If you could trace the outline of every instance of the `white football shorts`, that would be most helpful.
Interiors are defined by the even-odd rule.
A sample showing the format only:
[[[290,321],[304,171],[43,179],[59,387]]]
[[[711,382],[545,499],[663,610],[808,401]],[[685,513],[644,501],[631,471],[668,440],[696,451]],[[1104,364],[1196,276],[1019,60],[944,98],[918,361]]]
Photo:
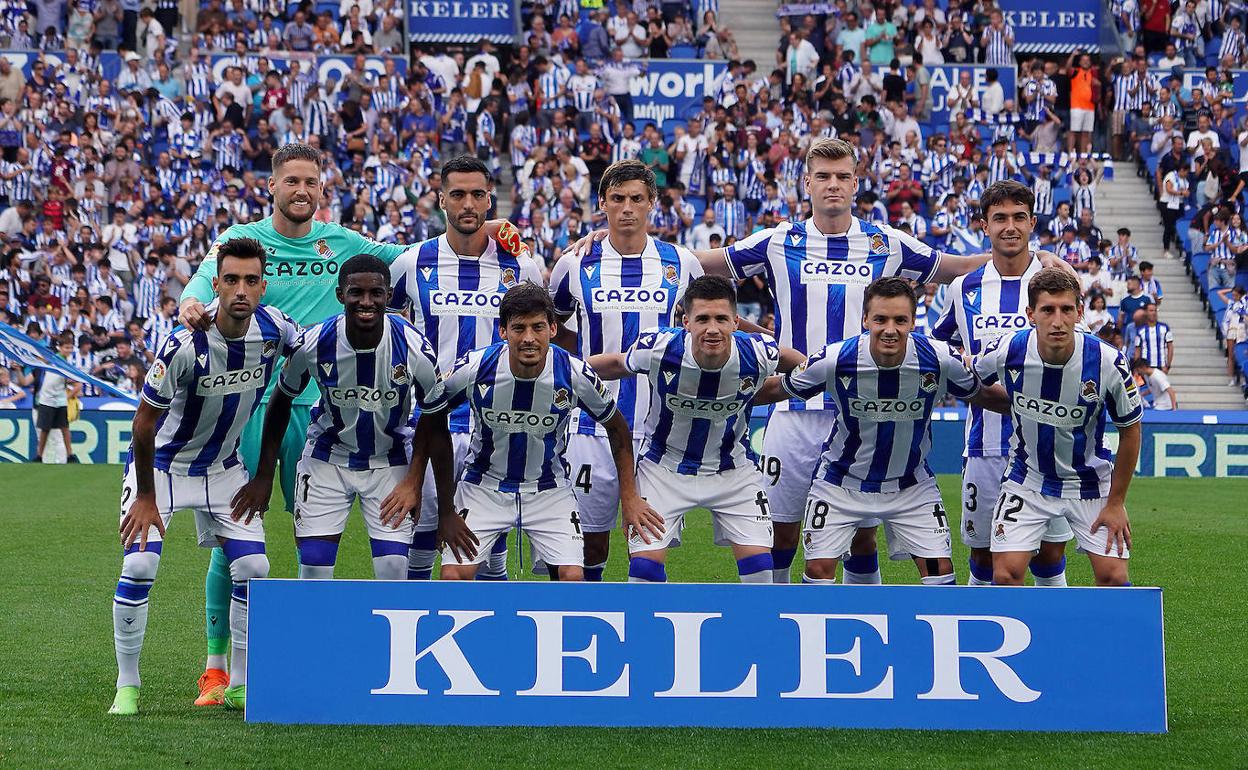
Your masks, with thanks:
[[[870,493],[838,487],[822,480],[816,480],[812,486],[805,513],[803,542],[807,559],[839,559],[849,552],[855,532],[862,524],[864,512],[871,511],[886,527],[889,553],[892,558],[951,558],[950,534],[947,516],[935,481],[930,479],[897,492]]]
[[[548,565],[565,566],[583,566],[584,542],[576,497],[569,486],[529,493],[501,492],[470,483],[459,483],[456,492],[455,507],[478,540],[476,557],[470,562],[457,560],[449,547],[442,548],[442,564],[479,564],[485,561],[498,537],[514,528],[519,528],[529,539],[535,555]]]
[[[353,502],[358,498],[369,539],[410,543],[415,525],[412,516],[405,517],[397,529],[381,522],[381,503],[407,475],[408,466],[400,466],[355,470],[320,460],[304,454],[297,467],[294,523],[296,537],[319,537],[343,534]]]
[[[661,538],[647,545],[638,533],[628,533],[630,553],[659,550],[680,545],[685,513],[697,508],[706,508],[711,512],[714,544],[720,546],[741,545],[771,547],[773,540],[772,524],[766,494],[763,489],[761,476],[755,467],[749,466],[711,475],[681,475],[648,460],[638,463],[637,476],[640,495],[664,518],[665,531]]]
[[[428,465],[426,469],[422,489],[422,500],[419,518],[415,526],[415,531],[424,532],[437,530],[438,521],[438,510],[435,481],[432,466]],[[471,441],[471,433],[452,432],[451,437],[454,456],[454,476],[457,483],[462,474]]]
[[[969,457],[965,459],[962,490],[962,518],[961,535],[963,543],[969,547],[986,549],[990,548],[993,512],[1000,495],[1001,484],[1008,458],[1001,456],[991,457]],[[1065,543],[1074,537],[1068,522],[1064,517],[1051,518],[1042,537],[1042,541]]]
[[[585,532],[596,533],[609,532],[615,529],[618,519],[620,496],[618,474],[609,441],[606,437],[571,433],[568,439],[565,454],[573,489],[580,507],[581,526]],[[641,440],[634,437],[634,458],[639,457]]]
[[[812,482],[824,444],[831,435],[835,423],[836,411],[827,409],[818,411],[773,411],[764,432],[763,445],[764,456],[760,462],[774,523],[795,523],[803,521],[804,513]],[[860,527],[879,526],[879,519],[870,518],[861,520]]]
[[[250,524],[233,520],[230,515],[234,495],[250,480],[246,470],[242,464],[204,477],[175,475],[159,469],[153,469],[156,504],[166,529],[174,512],[189,508],[195,516],[198,544],[202,547],[212,548],[220,545],[218,538],[247,541],[264,542],[263,522],[259,516],[253,518]],[[121,518],[125,516],[135,499],[137,488],[136,472],[132,462],[127,462],[124,473],[120,505]],[[148,542],[163,540],[154,525],[148,533]]]
[[[1108,501],[1104,498],[1086,499],[1052,497],[1027,489],[1015,482],[1007,480],[1002,483],[999,498],[995,506],[992,523],[991,552],[1033,551],[1039,548],[1050,521],[1061,518],[1067,521],[1080,550],[1091,554],[1104,556],[1109,537],[1109,530],[1102,526],[1094,536],[1090,529]],[[1125,548],[1120,557],[1116,548],[1111,548],[1109,555],[1116,558],[1129,558],[1129,550]]]

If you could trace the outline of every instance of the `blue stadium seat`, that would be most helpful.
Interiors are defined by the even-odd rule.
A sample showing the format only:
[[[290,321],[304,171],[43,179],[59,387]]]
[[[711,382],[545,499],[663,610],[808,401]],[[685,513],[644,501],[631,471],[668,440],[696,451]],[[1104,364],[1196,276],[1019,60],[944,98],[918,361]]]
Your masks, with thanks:
[[[669,58],[676,59],[691,59],[698,58],[698,53],[697,48],[691,45],[674,45],[669,50]]]

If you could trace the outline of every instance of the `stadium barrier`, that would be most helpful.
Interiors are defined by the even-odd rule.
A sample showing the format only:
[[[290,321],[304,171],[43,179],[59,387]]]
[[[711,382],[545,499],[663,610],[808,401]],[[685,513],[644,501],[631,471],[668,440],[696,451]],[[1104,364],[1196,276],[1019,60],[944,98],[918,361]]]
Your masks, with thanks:
[[[1200,477],[1225,477],[1248,476],[1248,411],[1212,412],[1176,411],[1172,412],[1146,412],[1143,425],[1143,442],[1137,468],[1137,476]],[[70,425],[75,452],[83,463],[123,464],[129,446],[133,407],[120,400],[87,398],[78,420]],[[961,472],[961,454],[964,441],[965,409],[942,409],[936,411],[932,424],[932,447],[928,459],[933,471],[940,474],[957,474]],[[26,462],[35,456],[36,436],[31,408],[27,402],[25,408],[0,409],[0,462]],[[751,442],[757,453],[762,456],[762,436],[767,410],[757,408],[751,418]],[[1111,426],[1107,436],[1111,447],[1116,447],[1117,436]]]
[[[1044,590],[1029,588],[787,586],[726,584],[596,584],[258,580],[251,582],[247,721],[284,723],[881,728],[1165,732],[1167,728],[1161,589],[1154,588]]]

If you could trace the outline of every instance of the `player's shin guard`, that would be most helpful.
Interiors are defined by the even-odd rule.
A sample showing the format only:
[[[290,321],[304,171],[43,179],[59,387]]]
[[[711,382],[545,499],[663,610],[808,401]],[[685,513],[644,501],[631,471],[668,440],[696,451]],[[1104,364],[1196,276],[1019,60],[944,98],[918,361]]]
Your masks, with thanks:
[[[246,684],[247,648],[247,620],[249,589],[248,583],[250,579],[268,577],[269,563],[264,550],[264,542],[227,540],[224,545],[233,583],[230,612],[231,642],[230,688]]]
[[[370,540],[375,579],[382,580],[403,580],[408,563],[408,546],[402,542],[373,539]]]
[[[1063,555],[1058,562],[1050,564],[1038,563],[1034,557],[1029,564],[1030,569],[1034,577],[1035,585],[1039,587],[1067,587],[1067,583],[1065,570],[1066,566],[1066,559]]]
[[[133,545],[124,555],[122,569],[113,601],[113,622],[116,657],[118,665],[117,687],[140,686],[139,669],[139,658],[144,638],[148,612],[148,597],[157,572],[161,550],[161,542],[147,543],[146,550],[140,551],[138,545]]]
[[[967,586],[985,586],[992,585],[993,577],[993,569],[991,565],[987,566],[982,566],[972,557],[968,559],[970,569]]]
[[[318,538],[303,538],[297,547],[300,579],[333,579],[334,570],[339,543],[329,540]]]
[[[644,557],[632,557],[629,564],[628,577],[628,583],[661,583],[668,582],[664,564]]]
[[[956,578],[953,572],[942,575],[933,575],[921,577],[921,583],[924,585],[956,585]]]
[[[232,583],[227,559],[221,548],[212,548],[209,567],[205,579],[205,614],[208,658],[206,669],[226,669],[230,643],[230,628],[228,620],[231,600]]]
[[[436,552],[437,534],[434,530],[415,532],[408,554],[409,555],[407,576],[407,580],[427,580],[431,579]]]
[[[797,548],[789,549],[779,549],[773,548],[771,554],[773,563],[772,574],[772,582],[779,584],[786,584],[790,582],[790,577],[791,565],[795,558],[797,552]]]
[[[737,565],[740,581],[744,583],[772,583],[773,558],[770,552],[757,554],[737,560]]]
[[[507,568],[507,555],[508,547],[507,532],[497,538],[485,563],[478,571],[475,579],[485,581],[508,581]]]
[[[588,582],[602,582],[606,565],[606,561],[595,565],[586,565],[584,568],[584,579]]]
[[[807,574],[803,573],[802,578],[802,584],[823,585],[835,585],[837,581],[836,581],[835,577],[824,579],[811,577]]]
[[[851,555],[843,560],[843,581],[845,585],[856,584],[865,584],[878,585],[882,583],[882,579],[879,567],[878,554],[873,553],[864,555]]]

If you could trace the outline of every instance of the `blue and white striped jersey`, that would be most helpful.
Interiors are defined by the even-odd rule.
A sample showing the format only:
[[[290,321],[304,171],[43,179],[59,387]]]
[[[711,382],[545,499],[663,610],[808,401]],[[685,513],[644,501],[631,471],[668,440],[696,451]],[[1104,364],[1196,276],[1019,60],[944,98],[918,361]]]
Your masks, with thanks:
[[[987,385],[1000,381],[1009,395],[1015,428],[1004,478],[1020,484],[1030,490],[1053,497],[1094,499],[1108,496],[1112,460],[1104,439],[1106,415],[1120,428],[1137,422],[1143,413],[1140,396],[1122,353],[1091,334],[1076,333],[1073,356],[1062,366],[1046,364],[1038,354],[1035,331],[1031,329],[994,339],[975,361],[975,370]]]
[[[863,303],[866,286],[876,278],[898,275],[922,282],[934,280],[941,254],[913,238],[886,226],[869,223],[854,217],[846,234],[826,235],[818,231],[811,219],[798,223],[785,223],[753,234],[728,248],[728,261],[735,280],[764,273],[776,310],[776,335],[780,344],[810,355],[833,343],[856,336],[862,332]],[[821,410],[836,403],[832,394],[805,402],[797,399],[777,404],[777,410]]]
[[[785,390],[796,398],[809,399],[824,393],[838,405],[834,430],[825,443],[814,476],[838,486],[866,492],[894,492],[933,478],[926,459],[931,442],[929,426],[932,410],[950,393],[959,398],[970,398],[980,390],[978,378],[946,343],[913,333],[908,336],[906,356],[898,367],[880,367],[871,355],[869,334],[865,333],[830,345],[781,379]]]
[[[753,397],[765,378],[775,373],[779,363],[779,347],[773,338],[738,331],[732,336],[733,347],[727,363],[719,370],[705,370],[694,360],[692,335],[683,329],[669,328],[645,331],[627,353],[626,362],[628,369],[649,379],[651,400],[640,457],[681,475],[708,475],[756,464],[756,456],[744,438],[749,422]]]
[[[559,259],[552,270],[550,289],[557,312],[563,317],[576,315],[579,353],[582,358],[604,353],[623,353],[636,343],[642,330],[676,325],[679,319],[677,308],[690,281],[704,273],[691,251],[650,237],[642,254],[622,255],[611,244],[609,238],[594,243],[589,253],[579,258],[569,254]],[[650,397],[649,380],[641,378],[630,378],[607,384],[637,439],[642,438]],[[589,414],[577,417],[577,430],[580,434],[605,436],[605,432]]]
[[[141,398],[164,412],[156,425],[154,467],[175,475],[202,476],[238,465],[241,461],[237,453],[238,439],[273,377],[278,359],[292,352],[300,331],[293,321],[278,309],[260,304],[244,337],[230,340],[222,336],[214,324],[208,331],[193,331],[179,326],[162,346],[144,381]]]
[[[277,387],[293,398],[304,392],[310,381],[315,381],[321,396],[313,409],[305,452],[316,459],[356,470],[408,465],[411,454],[413,404],[419,403],[422,409],[435,411],[443,407],[441,378],[432,347],[414,326],[397,315],[384,315],[385,330],[376,349],[356,350],[347,339],[345,315],[339,314],[307,329],[283,367]]]
[[[934,338],[946,341],[960,347],[970,356],[979,355],[990,341],[999,336],[1031,328],[1026,312],[1027,303],[1026,286],[1042,266],[1034,254],[1021,276],[1002,276],[991,261],[975,271],[955,279],[949,286],[949,301],[931,334]],[[971,404],[970,419],[966,423],[965,457],[996,457],[1008,455],[1009,441],[1013,426],[1008,416]]]
[[[544,278],[535,261],[529,256],[514,257],[498,250],[496,242],[491,238],[484,253],[479,257],[457,255],[444,235],[412,246],[401,254],[391,266],[393,290],[391,306],[404,311],[435,351],[439,370],[447,374],[459,357],[499,341],[498,308],[504,292],[525,280],[544,286]],[[465,405],[451,412],[450,423],[451,431],[465,433],[469,431],[469,410]]]
[[[1152,325],[1145,324],[1138,327],[1135,334],[1133,347],[1136,357],[1144,359],[1152,366],[1158,368],[1166,368],[1170,366],[1170,360],[1167,348],[1167,343],[1173,343],[1174,335],[1167,323],[1158,322]]]
[[[508,346],[502,342],[471,352],[460,359],[445,380],[446,397],[452,405],[465,398],[473,413],[473,428],[470,446],[461,481],[503,492],[535,492],[569,485],[569,479],[564,454],[572,411],[580,407],[591,420],[606,421],[616,413],[616,403],[601,380],[587,364],[555,345],[550,346],[543,372],[535,379],[516,378],[511,370]]]

